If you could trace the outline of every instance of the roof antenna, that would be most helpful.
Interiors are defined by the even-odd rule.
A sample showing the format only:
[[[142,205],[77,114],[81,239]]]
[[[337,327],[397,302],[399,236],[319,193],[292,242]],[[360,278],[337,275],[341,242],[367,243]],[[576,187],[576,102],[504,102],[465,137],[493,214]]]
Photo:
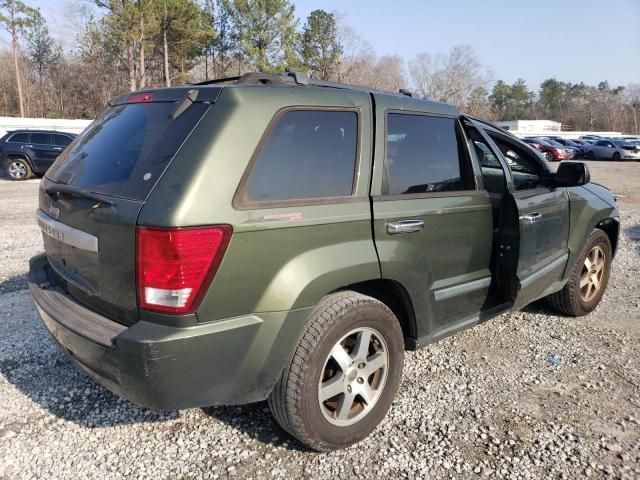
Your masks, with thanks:
[[[410,91],[407,89],[401,88],[400,90],[399,88],[399,93],[405,96],[412,97],[414,97],[414,94]]]

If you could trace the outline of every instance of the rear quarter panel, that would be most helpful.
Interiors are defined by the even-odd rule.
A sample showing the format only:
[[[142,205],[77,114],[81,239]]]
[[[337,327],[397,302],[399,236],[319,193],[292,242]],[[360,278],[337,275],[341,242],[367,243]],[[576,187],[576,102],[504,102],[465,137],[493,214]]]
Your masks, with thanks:
[[[139,225],[190,226],[223,223],[233,225],[234,232],[223,261],[197,313],[199,322],[210,321],[249,313],[293,310],[314,305],[326,294],[347,284],[380,277],[379,267],[371,232],[369,197],[372,117],[369,94],[363,92],[313,88],[247,86],[225,88],[214,106],[203,119],[151,193],[140,214]],[[291,106],[334,106],[357,109],[359,116],[359,165],[355,175],[355,193],[353,198],[337,203],[277,206],[266,208],[236,208],[233,199],[247,166],[265,131],[278,111]],[[296,172],[282,172],[294,176]]]

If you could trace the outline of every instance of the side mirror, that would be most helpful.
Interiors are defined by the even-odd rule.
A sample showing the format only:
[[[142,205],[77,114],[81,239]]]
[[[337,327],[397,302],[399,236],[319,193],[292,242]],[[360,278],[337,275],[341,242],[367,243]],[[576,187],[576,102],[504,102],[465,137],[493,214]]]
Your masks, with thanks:
[[[580,186],[590,182],[590,174],[587,165],[581,162],[561,162],[554,176],[554,181],[557,186],[571,187],[576,186]]]

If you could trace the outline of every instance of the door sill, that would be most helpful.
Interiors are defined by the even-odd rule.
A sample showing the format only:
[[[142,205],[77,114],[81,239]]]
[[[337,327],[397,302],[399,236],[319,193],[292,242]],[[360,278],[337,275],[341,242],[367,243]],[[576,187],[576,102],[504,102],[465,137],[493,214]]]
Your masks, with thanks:
[[[508,301],[485,309],[474,315],[437,329],[429,335],[417,338],[405,338],[405,348],[408,350],[416,350],[454,334],[485,322],[497,316],[510,310],[514,302]]]

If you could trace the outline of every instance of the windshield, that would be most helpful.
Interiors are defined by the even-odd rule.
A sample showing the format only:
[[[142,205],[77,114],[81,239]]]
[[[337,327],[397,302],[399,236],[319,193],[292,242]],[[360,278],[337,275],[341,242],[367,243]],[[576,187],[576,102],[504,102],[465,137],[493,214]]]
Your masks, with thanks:
[[[53,181],[97,193],[139,200],[143,200],[187,137],[208,108],[209,104],[195,103],[174,119],[175,103],[164,102],[160,103],[142,103],[118,105],[108,109],[91,124],[53,165],[46,175]]]

